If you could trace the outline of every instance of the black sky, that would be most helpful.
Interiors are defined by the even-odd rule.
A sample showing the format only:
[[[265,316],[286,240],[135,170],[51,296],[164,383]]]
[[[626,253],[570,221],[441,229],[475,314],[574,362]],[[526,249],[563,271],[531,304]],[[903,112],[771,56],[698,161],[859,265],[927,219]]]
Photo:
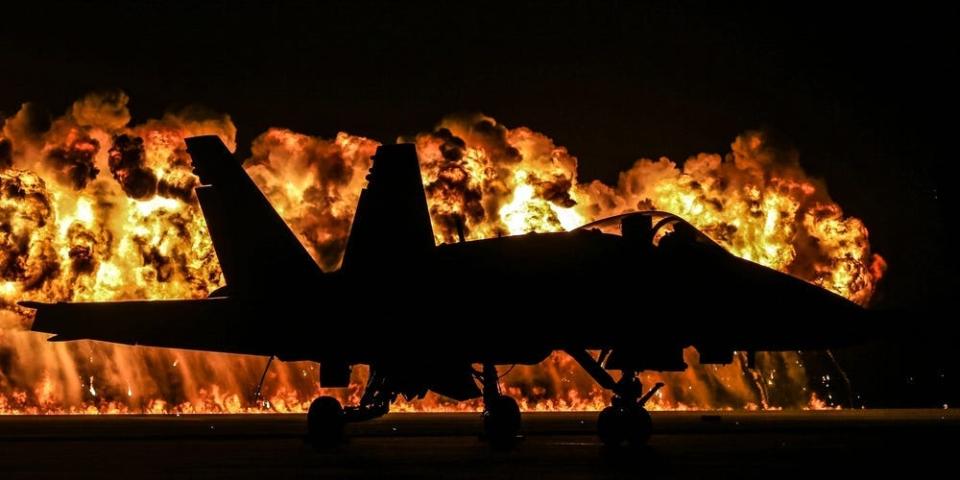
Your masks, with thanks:
[[[39,102],[57,114],[90,89],[122,88],[132,96],[131,108],[137,120],[160,115],[169,108],[197,103],[231,115],[238,127],[241,149],[270,125],[329,137],[342,130],[386,141],[432,127],[446,113],[480,110],[509,126],[525,125],[544,132],[579,157],[581,178],[611,182],[638,157],[668,156],[678,161],[701,151],[726,152],[737,133],[761,127],[779,133],[798,149],[806,171],[825,179],[835,200],[869,226],[874,247],[891,265],[877,304],[890,307],[919,308],[950,301],[955,263],[948,251],[951,246],[947,162],[956,152],[955,7],[799,5],[793,8],[746,5],[612,2],[346,2],[256,3],[208,1],[182,5],[169,2],[128,2],[112,6],[88,2],[41,3],[5,8],[0,15],[0,112],[10,115],[25,101]]]

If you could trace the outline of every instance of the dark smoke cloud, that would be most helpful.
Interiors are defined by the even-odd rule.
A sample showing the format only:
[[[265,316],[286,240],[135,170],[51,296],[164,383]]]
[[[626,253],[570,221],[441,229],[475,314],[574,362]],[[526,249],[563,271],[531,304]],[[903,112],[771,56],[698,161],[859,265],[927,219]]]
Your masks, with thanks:
[[[440,149],[441,153],[445,160],[453,162],[461,160],[465,152],[466,144],[463,139],[456,137],[448,128],[441,128],[432,133],[433,137],[441,141]]]
[[[523,128],[512,130],[482,114],[462,114],[444,118],[439,126],[431,132],[418,134],[413,140],[417,144],[435,231],[440,240],[446,242],[457,241],[458,226],[462,225],[468,238],[490,237],[509,233],[506,225],[500,220],[500,209],[511,199],[517,181],[523,181],[534,187],[538,197],[565,208],[572,207],[576,204],[570,192],[574,188],[576,160],[562,148],[555,147],[547,137]],[[524,180],[519,180],[516,174],[519,169],[528,175]],[[546,219],[554,224],[556,219]],[[547,208],[546,214],[553,215]]]
[[[82,190],[91,180],[95,179],[99,172],[94,163],[96,155],[100,148],[99,142],[95,139],[91,138],[81,131],[73,130],[67,137],[66,143],[50,148],[47,152],[45,159],[46,165],[54,171],[59,182],[69,185],[76,190]]]
[[[555,175],[548,179],[542,179],[532,175],[527,181],[535,186],[536,195],[561,207],[568,208],[575,206],[577,203],[571,196],[573,185],[572,179],[561,175]]]
[[[197,177],[187,170],[181,169],[175,169],[164,174],[159,180],[157,187],[157,194],[166,197],[175,198],[188,203],[192,203],[194,199],[193,190],[199,183]]]
[[[144,147],[142,138],[125,134],[121,134],[114,137],[112,146],[109,151],[109,167],[113,176],[120,184],[124,192],[130,197],[136,199],[146,199],[154,196],[157,192],[158,180],[154,172],[145,165],[145,159]]]
[[[59,263],[57,253],[52,241],[53,222],[55,218],[50,197],[42,180],[32,174],[23,172],[8,174],[0,172],[0,280],[19,282],[25,293],[42,287],[44,283],[55,278],[59,271]]]
[[[192,239],[191,232],[188,227],[191,220],[190,216],[184,211],[171,211],[164,209],[159,209],[151,214],[145,221],[147,224],[154,223],[167,227],[160,230],[160,240],[148,237],[136,236],[132,238],[144,266],[149,268],[144,273],[149,283],[156,282],[164,283],[179,280],[187,280],[198,287],[205,282],[200,282],[192,276],[189,266],[191,259],[190,252],[179,249],[166,251],[160,246],[166,243],[173,244],[189,244]]]
[[[508,130],[505,126],[498,124],[491,118],[478,114],[446,117],[445,121],[466,126],[462,135],[465,144],[481,146],[486,152],[488,156],[494,159],[497,163],[508,164],[518,163],[523,159],[518,149],[510,145],[507,138]]]
[[[439,149],[443,159],[437,167],[436,180],[425,186],[428,198],[443,200],[431,204],[431,216],[435,224],[444,232],[451,236],[457,232],[458,226],[463,226],[465,234],[469,234],[468,224],[481,222],[484,217],[483,194],[479,187],[470,186],[471,177],[462,161],[466,146],[464,140],[456,136],[448,128],[440,128],[429,135],[440,142]],[[451,209],[450,205],[457,205],[459,209]]]
[[[67,233],[67,241],[70,246],[68,254],[70,259],[70,269],[74,275],[85,274],[89,274],[94,272],[98,263],[96,253],[97,237],[95,233],[79,222],[74,222],[69,227]]]

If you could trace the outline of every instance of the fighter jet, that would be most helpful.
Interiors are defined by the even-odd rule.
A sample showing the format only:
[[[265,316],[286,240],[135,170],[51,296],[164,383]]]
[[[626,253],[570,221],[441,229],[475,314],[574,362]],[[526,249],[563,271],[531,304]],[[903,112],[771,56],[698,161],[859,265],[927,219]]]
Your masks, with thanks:
[[[637,377],[642,370],[683,370],[682,349],[693,345],[704,363],[731,363],[734,352],[825,349],[857,341],[866,310],[837,295],[793,277],[733,256],[683,219],[667,212],[638,212],[605,219],[568,232],[531,234],[436,245],[415,148],[412,144],[382,145],[377,151],[357,208],[340,270],[323,272],[230,152],[216,136],[187,138],[188,151],[201,184],[195,190],[227,284],[204,299],[86,303],[21,303],[36,310],[33,331],[55,334],[50,341],[95,340],[126,344],[260,355],[287,361],[318,361],[322,387],[346,387],[354,365],[369,365],[369,376],[359,405],[345,407],[327,395],[313,400],[307,415],[309,438],[320,444],[334,444],[343,438],[345,424],[383,416],[399,394],[414,399],[431,390],[456,400],[483,397],[483,433],[492,443],[509,444],[520,432],[521,417],[517,402],[499,390],[497,365],[539,364],[553,351],[566,351],[604,388],[613,392],[611,404],[598,415],[598,433],[605,444],[644,443],[651,433],[652,419],[643,406],[660,385],[645,389]]]

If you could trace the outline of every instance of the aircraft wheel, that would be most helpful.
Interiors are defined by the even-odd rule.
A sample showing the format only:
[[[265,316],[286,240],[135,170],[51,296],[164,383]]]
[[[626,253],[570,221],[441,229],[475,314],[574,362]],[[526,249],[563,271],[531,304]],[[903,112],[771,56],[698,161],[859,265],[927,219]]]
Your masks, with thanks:
[[[307,429],[308,441],[318,446],[332,446],[342,442],[345,423],[344,411],[338,400],[329,396],[322,396],[315,399],[311,404],[307,416]]]
[[[648,441],[652,431],[652,419],[648,411],[641,407],[631,408],[610,406],[601,411],[598,418],[598,434],[602,442],[608,446],[618,446],[624,443],[635,445],[643,445]]]
[[[509,396],[500,395],[494,400],[486,403],[483,418],[484,435],[493,446],[510,446],[517,440],[521,426],[521,414],[517,402]]]

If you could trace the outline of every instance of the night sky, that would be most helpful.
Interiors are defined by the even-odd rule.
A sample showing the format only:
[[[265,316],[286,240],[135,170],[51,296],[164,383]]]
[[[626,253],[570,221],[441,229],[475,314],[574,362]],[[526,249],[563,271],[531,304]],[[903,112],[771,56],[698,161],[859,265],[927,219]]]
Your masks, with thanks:
[[[735,135],[748,129],[765,128],[794,145],[807,171],[826,180],[833,198],[850,214],[865,220],[875,250],[887,258],[890,267],[875,306],[916,311],[949,304],[955,283],[947,200],[947,159],[955,156],[956,79],[955,8],[805,6],[790,10],[765,6],[704,6],[672,2],[643,7],[632,2],[453,2],[449,5],[414,2],[351,2],[255,3],[207,1],[188,6],[164,2],[127,2],[113,8],[85,1],[5,7],[0,16],[0,114],[11,115],[23,101],[36,101],[58,115],[86,91],[118,87],[130,94],[135,121],[159,116],[168,109],[195,103],[230,114],[239,129],[241,155],[255,135],[272,125],[329,137],[341,130],[386,141],[431,128],[444,114],[478,110],[509,126],[524,125],[545,133],[580,158],[580,179],[611,182],[638,157],[683,159],[699,152],[726,152]]]

